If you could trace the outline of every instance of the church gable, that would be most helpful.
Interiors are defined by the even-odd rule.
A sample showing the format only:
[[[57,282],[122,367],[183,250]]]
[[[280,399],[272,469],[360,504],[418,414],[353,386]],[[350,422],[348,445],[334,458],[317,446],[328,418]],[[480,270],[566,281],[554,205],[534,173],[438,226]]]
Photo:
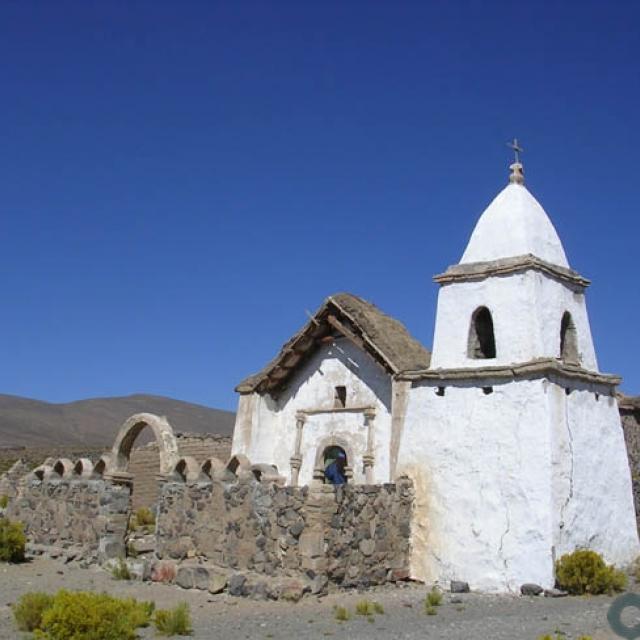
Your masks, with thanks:
[[[236,391],[243,393],[276,393],[286,386],[294,372],[298,371],[321,346],[332,343],[336,337],[345,338],[371,357],[391,375],[406,370],[425,368],[429,366],[430,354],[418,341],[414,339],[400,322],[386,315],[372,304],[352,294],[341,293],[329,297],[306,325],[285,344],[278,355],[260,372],[246,379],[237,386]]]

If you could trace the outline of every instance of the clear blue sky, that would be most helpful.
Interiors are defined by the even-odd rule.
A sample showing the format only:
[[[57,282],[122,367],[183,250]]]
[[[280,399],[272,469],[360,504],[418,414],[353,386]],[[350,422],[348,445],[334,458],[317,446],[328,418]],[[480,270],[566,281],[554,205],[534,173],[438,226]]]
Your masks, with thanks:
[[[269,359],[328,294],[343,290],[361,295],[399,319],[426,345],[431,346],[437,291],[431,277],[459,260],[477,217],[506,182],[510,154],[504,143],[515,135],[523,142],[527,185],[554,220],[573,268],[594,281],[586,297],[601,370],[623,374],[625,392],[640,394],[639,220],[640,2],[360,2],[16,1],[0,3],[0,286],[2,291],[0,392],[57,401],[140,392],[160,394],[228,409],[235,409],[234,385]]]

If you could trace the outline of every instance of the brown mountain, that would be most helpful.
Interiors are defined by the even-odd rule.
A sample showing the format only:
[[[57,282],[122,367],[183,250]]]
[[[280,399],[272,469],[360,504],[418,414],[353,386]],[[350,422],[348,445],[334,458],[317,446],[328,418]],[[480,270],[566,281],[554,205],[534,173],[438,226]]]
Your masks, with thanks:
[[[66,445],[111,446],[120,426],[126,418],[136,413],[145,412],[166,416],[176,432],[214,433],[228,435],[232,434],[235,417],[233,413],[160,396],[144,395],[89,399],[63,404],[54,404],[26,398],[0,394],[0,448],[17,447],[44,447]]]

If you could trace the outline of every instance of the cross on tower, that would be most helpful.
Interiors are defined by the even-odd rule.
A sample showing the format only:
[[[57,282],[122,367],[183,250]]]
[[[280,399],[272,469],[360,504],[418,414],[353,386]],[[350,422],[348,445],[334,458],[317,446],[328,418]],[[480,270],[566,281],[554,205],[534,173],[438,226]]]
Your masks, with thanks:
[[[514,152],[515,156],[515,161],[516,163],[520,163],[519,153],[521,153],[525,150],[519,145],[517,138],[514,138],[512,142],[507,143],[507,146],[511,148]]]

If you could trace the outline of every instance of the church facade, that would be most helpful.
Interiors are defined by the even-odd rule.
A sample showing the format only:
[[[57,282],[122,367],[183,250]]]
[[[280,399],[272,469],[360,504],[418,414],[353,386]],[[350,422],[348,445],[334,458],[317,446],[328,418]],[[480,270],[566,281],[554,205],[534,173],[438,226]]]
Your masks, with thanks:
[[[381,484],[405,475],[413,479],[416,495],[411,535],[411,575],[425,581],[465,580],[476,590],[499,592],[515,591],[525,581],[553,587],[555,558],[582,546],[601,552],[608,562],[624,566],[640,553],[626,450],[615,393],[620,378],[599,372],[584,297],[589,281],[571,269],[559,238],[545,211],[524,185],[522,165],[514,163],[509,182],[480,217],[460,262],[433,279],[440,285],[433,348],[431,354],[397,321],[357,296],[343,293],[329,297],[309,321],[261,372],[242,381],[232,449],[254,462],[273,464],[291,486],[324,482],[324,469],[339,455],[346,456],[347,483]]]

